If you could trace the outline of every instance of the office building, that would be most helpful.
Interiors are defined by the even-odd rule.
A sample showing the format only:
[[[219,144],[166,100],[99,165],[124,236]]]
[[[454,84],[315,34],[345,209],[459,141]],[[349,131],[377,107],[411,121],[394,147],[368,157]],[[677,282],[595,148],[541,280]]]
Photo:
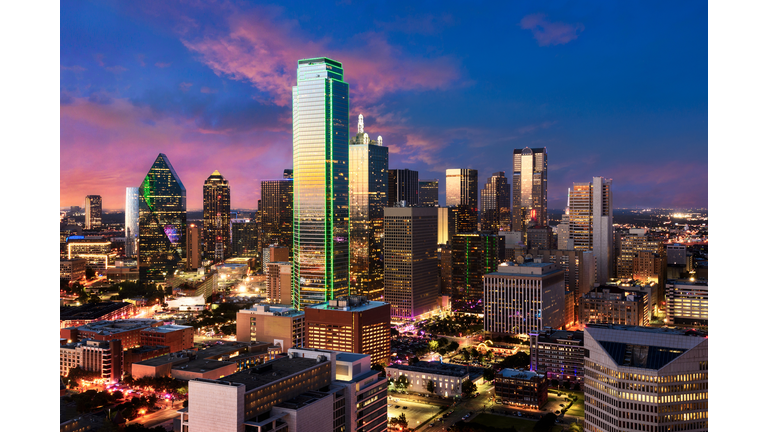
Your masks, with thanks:
[[[439,293],[439,280],[437,254],[437,208],[410,208],[385,208],[384,216],[384,301],[391,305],[393,317],[411,319],[429,312],[437,308],[437,300]]]
[[[657,328],[625,326],[605,324],[588,324],[584,330],[585,366],[584,390],[585,404],[585,431],[708,431],[708,338],[703,334],[691,331]]]
[[[258,246],[259,226],[257,222],[253,220],[245,218],[231,219],[232,256],[237,257],[256,256],[259,250]]]
[[[202,263],[201,244],[201,227],[199,223],[193,223],[195,222],[187,224],[187,239],[186,237],[187,244],[186,248],[187,252],[186,270],[188,271],[195,270],[201,267]]]
[[[348,270],[349,266],[349,207],[348,158],[349,140],[349,86],[344,80],[342,63],[327,58],[299,59],[297,73],[297,85],[293,87],[293,174],[294,178],[293,225],[293,273],[292,278],[294,307],[302,309],[307,305],[320,303],[348,294],[349,290]]]
[[[135,257],[137,253],[137,246],[139,231],[139,187],[128,187],[126,190],[125,217],[125,255],[128,257]]]
[[[387,196],[388,202],[387,207],[411,207],[419,205],[419,199],[418,195],[419,187],[418,172],[407,169],[388,169],[388,192]]]
[[[419,206],[424,207],[438,207],[439,191],[439,181],[436,179],[431,179],[427,180],[419,180]]]
[[[70,259],[60,258],[60,278],[69,281],[76,281],[85,278],[85,273],[87,261],[82,258],[76,258]]]
[[[229,183],[217,169],[205,181],[203,187],[203,222],[202,226],[203,244],[203,251],[205,258],[214,262],[220,262],[230,256],[230,188]]]
[[[670,280],[666,285],[666,298],[667,303],[666,307],[668,324],[673,325],[687,325],[708,326],[708,281]]]
[[[171,324],[161,325],[161,326],[145,328],[140,331],[140,342],[141,346],[168,346],[171,353],[193,348],[193,339],[195,331],[193,327],[189,326]]]
[[[451,245],[441,244],[438,247],[438,257],[440,276],[440,296],[451,296],[453,287],[452,282],[453,266]]]
[[[265,180],[261,182],[261,202],[260,206],[261,220],[261,225],[264,244],[268,245],[275,244],[282,246],[287,247],[289,251],[289,257],[293,244],[292,240],[293,232],[293,196],[294,180],[291,178],[285,178],[274,180]]]
[[[570,331],[545,329],[542,333],[530,333],[530,367],[532,371],[546,375],[547,379],[582,384],[584,375],[584,338],[583,331]]]
[[[290,257],[289,248],[273,244],[267,247],[263,248],[262,253],[262,271],[266,274],[267,269],[269,263],[274,262],[290,262]]]
[[[596,260],[596,283],[604,284],[611,276],[611,264],[614,260],[614,241],[613,216],[611,180],[607,180],[601,177],[594,177],[592,182],[586,183],[574,183],[569,198],[569,232],[575,250],[592,250]]]
[[[527,240],[527,244],[529,248],[549,249],[553,247],[555,243],[551,227],[547,226],[536,225],[526,228]]]
[[[488,179],[481,192],[481,230],[495,233],[499,231],[509,231],[511,222],[510,217],[510,186],[505,175],[504,171],[494,173]]]
[[[542,331],[546,326],[557,330],[564,325],[564,271],[551,263],[524,262],[520,263],[509,262],[500,264],[497,271],[483,276],[484,288],[483,304],[484,316],[484,331],[493,334],[528,334]]]
[[[499,236],[494,234],[480,233],[462,233],[454,235],[452,242],[452,294],[466,300],[475,301],[483,299],[483,275],[497,271],[498,265]]]
[[[437,225],[438,231],[437,240],[437,244],[444,245],[444,244],[449,245],[453,237],[456,233],[456,207],[438,207],[437,210],[438,220]]]
[[[370,140],[364,131],[363,114],[358,116],[358,133],[350,142],[349,151],[349,195],[350,278],[350,294],[363,295],[371,299],[381,299],[384,289],[383,274],[383,241],[384,209],[387,205],[389,150],[383,144],[381,137],[375,141]]]
[[[638,229],[633,228],[619,237],[620,245],[620,252],[616,258],[617,273],[616,277],[620,279],[633,279],[636,273],[634,262],[641,252],[659,253],[664,247],[660,238],[656,238],[648,234],[647,230],[642,228]],[[644,267],[642,271],[648,271]]]
[[[98,321],[110,321],[132,317],[136,314],[137,308],[133,304],[126,302],[101,302],[99,303],[87,303],[80,306],[69,306],[60,308],[60,329],[84,326],[87,324]]]
[[[266,270],[267,278],[267,290],[268,300],[273,303],[287,305],[292,304],[291,279],[291,262],[269,262]]]
[[[115,339],[119,339],[123,349],[129,349],[141,346],[141,331],[148,328],[161,326],[163,322],[151,319],[115,319],[107,321],[96,321],[90,322],[84,325],[62,328],[60,330],[60,338],[68,341],[69,343],[81,341],[88,339],[100,341],[109,341]]]
[[[421,361],[411,365],[393,363],[385,368],[386,375],[390,378],[396,380],[401,376],[405,376],[408,381],[407,391],[430,395],[430,393],[427,389],[428,384],[431,380],[434,384],[434,394],[439,396],[448,398],[461,396],[462,392],[461,386],[463,382],[470,379],[470,375],[467,367],[453,364],[434,361]]]
[[[601,286],[583,295],[580,304],[580,322],[585,323],[602,323],[641,326],[648,326],[650,319],[650,311],[649,296],[641,292],[628,293],[621,287]]]
[[[139,256],[138,263],[141,282],[162,281],[173,276],[177,269],[182,268],[186,255],[186,189],[165,154],[160,153],[139,188]]]
[[[674,244],[666,244],[667,256],[667,264],[670,265],[681,266],[685,266],[686,271],[690,271],[692,268],[692,260],[689,259],[689,257],[686,246],[676,243]]]
[[[521,406],[531,409],[542,409],[549,399],[547,393],[548,383],[545,375],[530,371],[518,370],[506,368],[496,372],[494,383],[494,389],[496,397],[504,403]]]
[[[373,363],[389,363],[391,345],[390,341],[391,331],[390,304],[377,301],[368,301],[365,297],[355,296],[345,296],[317,305],[312,305],[305,308],[306,347],[370,355]]]
[[[102,197],[99,195],[88,195],[85,199],[85,218],[84,229],[89,230],[98,230],[102,225]]]
[[[86,340],[70,343],[60,346],[60,375],[65,377],[69,375],[69,370],[78,367],[86,371],[98,372],[100,378],[113,382],[119,381],[122,375],[123,350],[120,339],[106,341]]]
[[[236,318],[236,337],[238,342],[261,341],[280,346],[283,352],[294,347],[304,347],[306,342],[305,313],[289,307],[262,304],[258,304],[249,309],[243,309],[238,312]]]
[[[477,170],[471,169],[446,169],[446,207],[456,206],[458,208],[457,219],[457,232],[473,232],[478,230],[478,174]]]
[[[67,240],[67,259],[81,258],[86,260],[86,267],[104,272],[108,268],[114,266],[117,255],[112,249],[112,242],[104,237],[98,236],[70,236]]]
[[[547,210],[547,153],[546,148],[527,148],[521,149],[514,149],[513,154],[512,199],[512,214],[511,218],[513,231],[524,231],[528,224],[532,222],[536,225],[548,225]]]

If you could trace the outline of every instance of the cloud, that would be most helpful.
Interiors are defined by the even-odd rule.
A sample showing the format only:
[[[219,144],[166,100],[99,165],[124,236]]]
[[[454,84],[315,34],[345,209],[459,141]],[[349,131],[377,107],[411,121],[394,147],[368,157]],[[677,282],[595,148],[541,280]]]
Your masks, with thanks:
[[[537,124],[529,125],[522,127],[518,128],[517,131],[520,134],[526,134],[534,132],[541,129],[547,129],[557,123],[557,121],[548,121]]]
[[[218,93],[218,90],[208,88],[208,87],[203,86],[200,90],[201,93],[209,94],[213,94]]]
[[[539,46],[543,46],[565,44],[577,38],[584,29],[584,25],[580,23],[573,24],[569,24],[561,22],[551,22],[546,19],[546,15],[542,14],[531,14],[522,18],[519,24],[523,29],[531,30],[535,39],[539,42]]]
[[[182,82],[179,86],[180,89],[185,92],[188,91],[191,86],[193,86],[193,84],[192,83]]]
[[[86,71],[87,69],[81,66],[76,65],[72,66],[65,66],[61,65],[61,69],[64,70],[72,71],[78,73]]]
[[[102,54],[94,54],[94,58],[99,65],[99,66],[104,67],[105,65],[103,61],[104,55]]]
[[[155,62],[155,66],[161,68],[166,68],[170,67],[172,63],[171,62],[165,63],[161,62],[157,62],[156,64]]]
[[[136,56],[138,63],[139,61],[140,66],[144,67],[146,66],[145,59],[145,55],[143,54],[139,54]]]

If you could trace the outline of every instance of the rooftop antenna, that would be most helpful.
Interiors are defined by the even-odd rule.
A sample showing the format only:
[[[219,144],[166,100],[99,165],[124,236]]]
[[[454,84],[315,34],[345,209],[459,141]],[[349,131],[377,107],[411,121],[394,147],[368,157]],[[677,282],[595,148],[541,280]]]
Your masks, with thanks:
[[[383,145],[383,140],[381,136],[378,136],[377,141],[378,145],[381,146]]]
[[[364,124],[363,115],[361,112],[358,117],[358,129],[357,133],[359,134],[364,133]]]
[[[363,144],[368,145],[370,143],[370,139],[367,133],[364,133],[363,136]]]

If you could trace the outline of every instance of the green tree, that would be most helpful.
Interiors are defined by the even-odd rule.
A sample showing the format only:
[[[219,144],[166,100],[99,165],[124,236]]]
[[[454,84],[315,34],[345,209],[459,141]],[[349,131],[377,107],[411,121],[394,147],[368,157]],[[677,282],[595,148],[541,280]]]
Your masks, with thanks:
[[[547,413],[535,424],[533,428],[533,432],[550,432],[554,426],[556,422],[557,416],[553,413]]]
[[[91,268],[89,266],[85,271],[85,276],[87,280],[89,280],[93,279],[96,275],[95,271]]]
[[[483,371],[483,379],[486,381],[492,381],[495,377],[495,372],[492,368],[488,368]]]
[[[399,388],[404,390],[408,388],[409,384],[410,384],[408,379],[405,375],[401,375],[395,380],[395,384],[396,388]]]
[[[447,347],[448,352],[449,351],[454,351],[459,348],[459,344],[455,341],[451,341]]]
[[[434,381],[430,380],[427,383],[426,387],[427,391],[434,394],[435,392],[435,385]]]
[[[470,379],[466,379],[468,380],[463,381],[461,385],[462,394],[465,396],[469,396],[475,392],[477,391],[477,387],[475,383],[473,383]]]
[[[94,293],[92,293],[88,298],[87,302],[90,304],[94,304],[102,302],[101,301],[101,297]]]
[[[429,342],[429,349],[432,353],[433,352],[437,350],[439,346],[439,344],[437,340],[433,340]]]

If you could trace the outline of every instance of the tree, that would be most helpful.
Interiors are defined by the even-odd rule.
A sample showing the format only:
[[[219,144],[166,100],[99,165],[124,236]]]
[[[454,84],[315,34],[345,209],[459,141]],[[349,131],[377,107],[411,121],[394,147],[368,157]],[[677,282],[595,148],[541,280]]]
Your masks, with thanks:
[[[580,391],[581,389],[581,388],[579,383],[575,383],[573,390],[576,391]]]
[[[439,346],[439,345],[438,341],[434,340],[433,340],[429,342],[429,350],[433,352],[437,350]]]
[[[455,341],[451,341],[447,347],[447,350],[450,351],[454,351],[459,348],[459,344]]]
[[[569,381],[565,381],[563,385],[566,390],[570,390],[572,386],[572,383]]]
[[[426,387],[427,391],[434,394],[435,392],[435,385],[434,381],[430,380],[427,383]]]
[[[401,375],[396,379],[395,384],[396,388],[405,389],[407,389],[410,383],[408,379],[405,375]]]
[[[378,371],[380,374],[384,374],[385,372],[385,368],[383,364],[379,363],[375,363],[371,365],[371,369],[374,370]]]
[[[558,417],[552,413],[547,413],[534,425],[533,430],[535,432],[549,432],[554,426]]]
[[[486,381],[492,381],[495,377],[495,372],[492,368],[488,368],[484,370],[483,375],[483,379]]]
[[[398,426],[406,430],[408,426],[407,419],[404,412],[398,417],[392,417],[390,420],[390,425],[394,427],[398,427]]]
[[[94,304],[102,302],[101,301],[101,297],[94,293],[92,293],[88,298],[87,302],[90,304]]]
[[[94,270],[93,269],[88,267],[85,271],[85,276],[87,280],[90,280],[94,278],[96,274]]]
[[[468,396],[472,394],[477,391],[477,387],[475,383],[473,383],[470,379],[466,379],[468,380],[463,381],[461,385],[462,394],[465,396]]]
[[[407,360],[409,361],[409,365],[413,365],[419,362],[420,361],[418,357],[419,356],[413,356],[415,357],[411,357]]]

